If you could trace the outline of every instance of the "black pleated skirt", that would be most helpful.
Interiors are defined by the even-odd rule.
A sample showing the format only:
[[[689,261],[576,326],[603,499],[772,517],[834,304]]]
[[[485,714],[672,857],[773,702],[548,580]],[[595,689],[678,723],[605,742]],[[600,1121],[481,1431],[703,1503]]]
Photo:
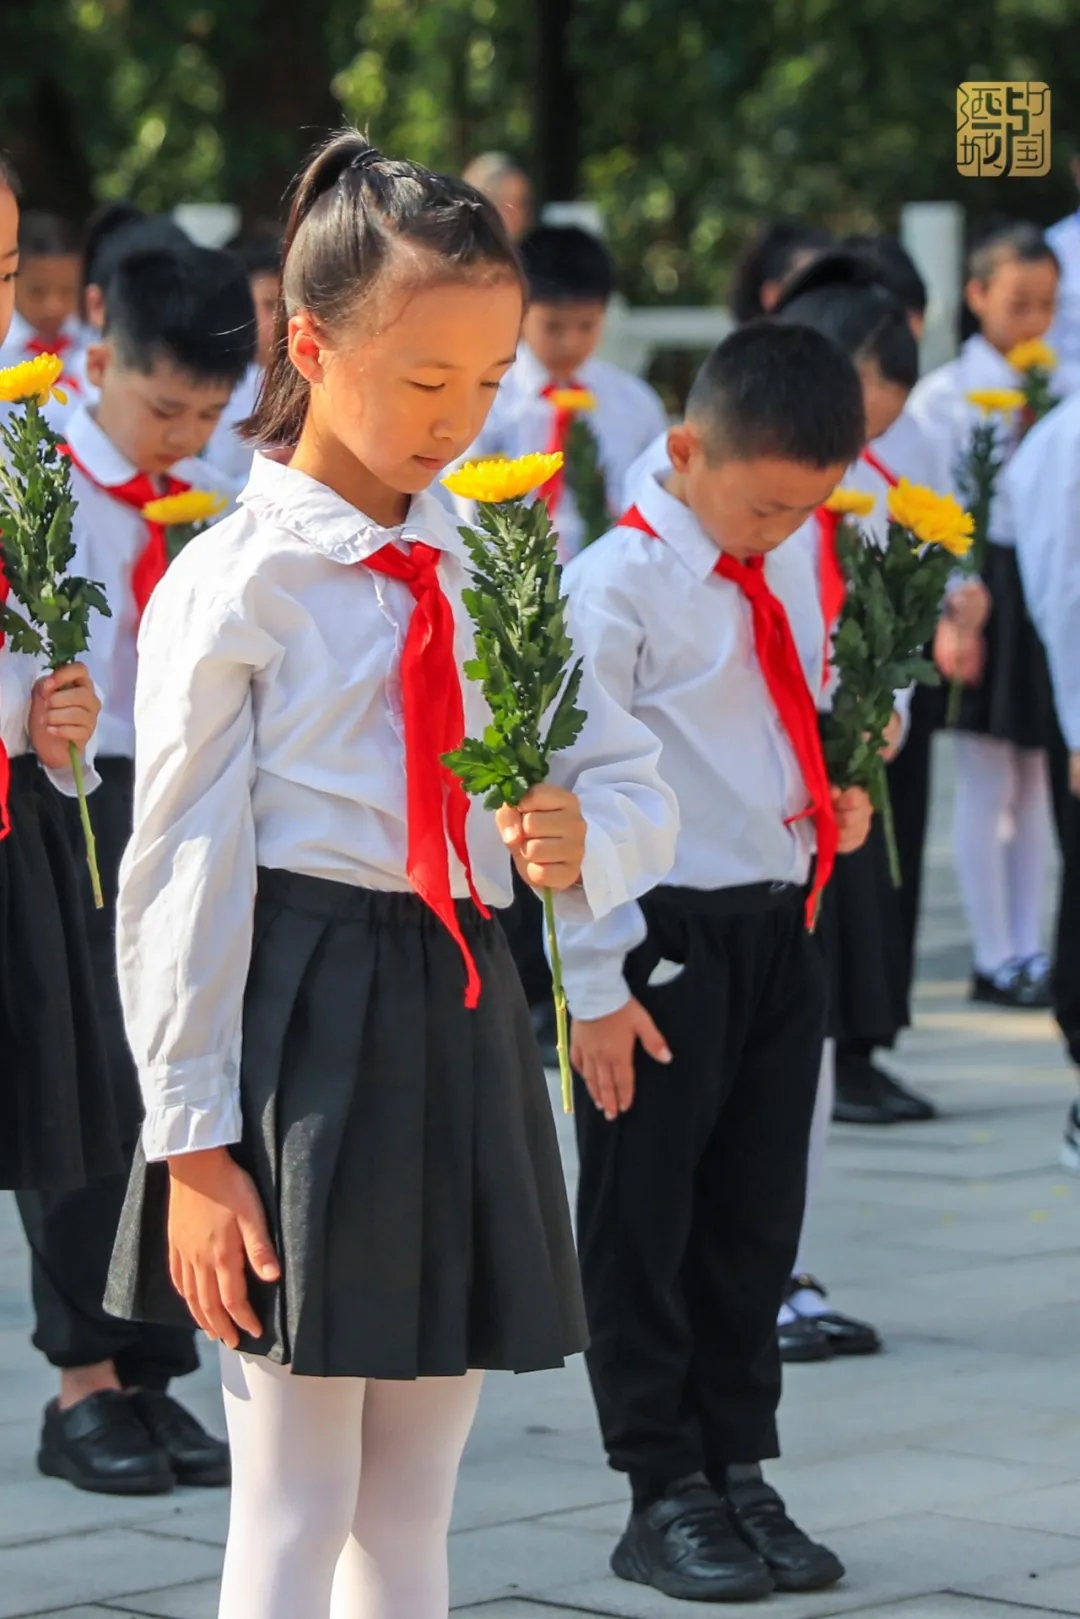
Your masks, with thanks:
[[[276,870],[261,870],[244,1016],[241,1085],[244,1137],[233,1153],[255,1180],[266,1208],[283,1272],[280,1284],[248,1283],[265,1332],[240,1346],[306,1375],[396,1379],[459,1375],[470,1368],[530,1370],[556,1366],[585,1345],[587,1334],[565,1191],[545,1076],[522,989],[501,926],[462,903],[458,912],[484,984],[477,1010],[464,1009],[464,969],[456,944],[427,907],[412,894],[382,893]],[[167,1166],[147,1163],[139,1150],[113,1259],[106,1307],[119,1316],[170,1323],[190,1320],[167,1275]]]
[[[839,856],[822,898],[817,931],[825,953],[828,988],[827,1033],[839,1041],[857,1041],[888,1048],[908,1021],[905,934],[899,890],[893,886],[880,816],[875,814],[867,841],[858,851]]]
[[[39,1191],[66,1190],[123,1170],[124,1162],[96,1006],[93,975],[85,933],[78,878],[59,800],[33,755],[12,759],[9,799],[10,834],[0,842],[0,1188]]]
[[[1046,747],[1049,680],[1044,650],[1027,611],[1015,548],[989,544],[983,576],[991,598],[991,613],[985,629],[985,665],[979,686],[964,689],[956,729],[985,735],[1025,748]]]

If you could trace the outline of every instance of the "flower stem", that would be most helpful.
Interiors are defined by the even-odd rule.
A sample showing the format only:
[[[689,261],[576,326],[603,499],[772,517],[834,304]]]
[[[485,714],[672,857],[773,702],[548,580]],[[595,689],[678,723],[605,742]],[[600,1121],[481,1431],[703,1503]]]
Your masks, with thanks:
[[[69,743],[69,753],[76,786],[80,817],[83,829],[95,907],[99,909],[103,908],[104,901],[96,855],[96,842],[89,814],[81,761],[75,743]]]
[[[555,925],[554,896],[550,887],[543,890],[544,913],[552,974],[553,992],[557,1029],[557,1044],[564,1114],[573,1114],[572,1074],[569,1051],[568,1005],[562,978],[562,965],[557,943]]]
[[[889,872],[893,887],[899,889],[902,885],[902,875],[900,866],[891,796],[887,776],[883,766],[880,773],[880,807],[888,860]]]
[[[954,728],[959,720],[962,696],[964,688],[963,683],[957,679],[953,679],[950,684],[946,715],[946,728]]]

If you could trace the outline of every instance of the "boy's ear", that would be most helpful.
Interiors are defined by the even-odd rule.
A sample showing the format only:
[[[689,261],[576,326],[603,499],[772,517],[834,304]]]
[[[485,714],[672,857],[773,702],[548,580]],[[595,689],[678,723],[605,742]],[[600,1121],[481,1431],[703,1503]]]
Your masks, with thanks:
[[[692,458],[701,448],[700,433],[691,423],[683,422],[670,428],[668,434],[668,453],[673,469],[680,474],[685,473]]]
[[[88,379],[95,389],[100,390],[106,372],[113,357],[112,345],[107,339],[89,345],[86,352],[86,369]]]
[[[964,296],[969,308],[978,319],[985,312],[988,284],[972,276],[965,282]]]

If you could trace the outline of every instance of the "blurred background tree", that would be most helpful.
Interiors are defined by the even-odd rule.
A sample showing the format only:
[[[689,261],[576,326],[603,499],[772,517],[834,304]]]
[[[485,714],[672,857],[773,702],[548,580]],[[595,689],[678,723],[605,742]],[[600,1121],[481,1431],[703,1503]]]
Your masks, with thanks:
[[[847,228],[893,227],[905,201],[956,198],[974,212],[1000,210],[1048,222],[1076,203],[1067,167],[1072,135],[1080,129],[1079,0],[877,0],[302,0],[0,0],[0,142],[12,151],[32,202],[82,216],[100,199],[127,196],[152,209],[187,201],[235,201],[249,222],[277,218],[286,181],[318,134],[347,116],[366,126],[385,148],[454,170],[487,147],[506,149],[524,161],[548,201],[577,195],[599,203],[632,302],[720,301],[731,261],[754,217],[784,212]],[[953,134],[956,85],[963,79],[1046,79],[1054,95],[1055,163],[1046,180],[972,182],[956,173]]]

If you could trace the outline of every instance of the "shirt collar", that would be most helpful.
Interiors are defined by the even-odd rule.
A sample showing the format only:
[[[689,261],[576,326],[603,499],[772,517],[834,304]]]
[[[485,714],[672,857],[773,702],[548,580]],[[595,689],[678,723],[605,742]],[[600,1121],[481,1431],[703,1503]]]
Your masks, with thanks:
[[[428,490],[414,496],[404,524],[386,528],[377,524],[328,487],[300,471],[256,453],[249,481],[239,501],[256,516],[264,518],[296,535],[320,553],[345,565],[363,562],[390,543],[419,541],[462,558],[467,554],[450,516]]]
[[[124,457],[96,422],[88,406],[82,404],[72,416],[66,428],[66,436],[72,450],[94,481],[106,488],[123,485],[138,475],[138,469]]]
[[[527,395],[537,395],[554,380],[528,345],[523,342],[519,345],[516,361],[520,385]],[[590,355],[577,370],[575,374],[576,380],[591,391],[595,388],[601,369],[594,354]]]
[[[637,494],[636,504],[642,515],[697,579],[703,582],[715,571],[720,555],[720,549],[704,531],[690,508],[670,494],[660,483],[654,473],[643,478]]]
[[[969,368],[976,371],[979,377],[987,379],[986,386],[992,378],[997,385],[1010,386],[1014,384],[1016,375],[1004,356],[989,343],[979,332],[966,339],[963,352]]]

